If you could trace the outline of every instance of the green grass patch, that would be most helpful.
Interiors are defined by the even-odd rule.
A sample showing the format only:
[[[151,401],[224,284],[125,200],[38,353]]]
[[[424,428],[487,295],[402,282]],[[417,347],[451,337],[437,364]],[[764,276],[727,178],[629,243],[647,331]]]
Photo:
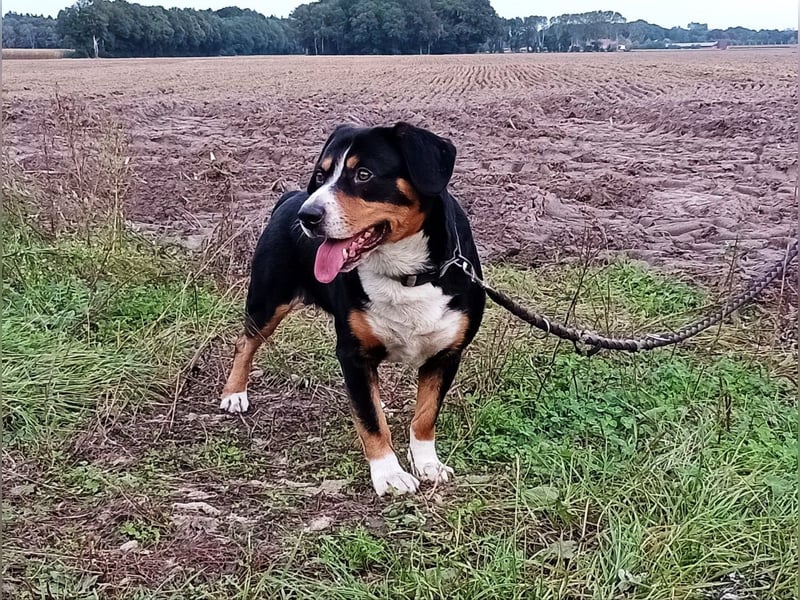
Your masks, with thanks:
[[[119,533],[127,539],[131,541],[135,541],[143,545],[152,545],[157,543],[161,537],[161,529],[157,526],[139,519],[125,520],[119,527]]]
[[[80,497],[97,497],[107,495],[114,495],[135,492],[144,485],[143,481],[133,473],[125,471],[113,471],[102,469],[96,465],[81,461],[77,465],[64,469],[61,462],[51,471],[52,479],[59,484],[65,487],[69,494]]]
[[[576,355],[570,345],[543,338],[490,303],[483,328],[469,351],[439,421],[439,455],[456,469],[456,482],[426,496],[377,502],[350,494],[366,485],[368,473],[349,425],[332,418],[326,425],[325,452],[314,459],[302,443],[261,451],[235,422],[181,425],[204,428],[204,437],[169,441],[147,450],[134,466],[72,463],[56,450],[43,477],[48,486],[19,489],[16,503],[3,505],[4,517],[15,526],[47,517],[63,496],[93,511],[106,502],[133,498],[158,505],[163,524],[132,510],[110,526],[111,545],[132,539],[151,552],[168,552],[176,532],[166,524],[174,492],[188,473],[215,492],[208,499],[250,518],[216,531],[230,545],[242,543],[225,574],[192,572],[191,557],[180,556],[187,573],[165,581],[104,582],[75,570],[66,557],[17,561],[18,579],[30,582],[22,597],[124,597],[158,599],[340,598],[573,599],[644,598],[793,598],[798,559],[794,537],[798,526],[796,389],[781,375],[789,353],[764,350],[768,327],[755,327],[765,315],[748,308],[748,328],[737,323],[706,333],[679,348],[638,355],[602,353],[589,359]],[[27,449],[62,444],[91,416],[132,410],[163,392],[199,345],[215,333],[237,329],[241,298],[228,298],[210,283],[193,278],[185,258],[131,234],[97,230],[90,236],[64,235],[51,240],[18,218],[5,222],[2,401],[7,441]],[[489,281],[537,309],[601,331],[633,333],[682,325],[710,302],[712,294],[624,260],[597,267],[548,267],[532,271],[503,266],[487,268]],[[309,309],[290,316],[256,362],[269,381],[342,391],[330,320]],[[339,496],[306,498],[282,484],[325,479],[354,480]],[[314,506],[335,521],[316,534],[303,529]],[[231,479],[265,479],[261,492],[226,491]],[[280,455],[280,481],[268,481],[273,459]],[[340,519],[333,501],[352,511]],[[392,418],[395,433],[408,424]]]
[[[3,339],[2,398],[6,441],[27,443],[40,442],[49,437],[57,440],[101,406],[107,411],[121,411],[162,393],[199,344],[231,319],[237,307],[205,281],[195,281],[184,259],[130,233],[98,230],[89,237],[65,234],[51,240],[27,222],[10,214],[4,225],[3,269],[4,279],[2,335]],[[24,204],[25,199],[4,197],[4,201]]]
[[[693,598],[722,597],[726,590],[756,597],[792,598],[798,561],[794,539],[797,523],[795,407],[792,383],[776,374],[757,349],[742,344],[709,345],[716,335],[727,340],[737,327],[726,326],[678,349],[638,355],[600,354],[588,360],[517,323],[490,306],[485,325],[468,356],[460,378],[461,399],[451,398],[440,419],[440,455],[457,468],[457,492],[439,507],[416,499],[394,503],[382,515],[385,533],[349,528],[302,541],[289,566],[256,579],[255,587],[266,596],[346,598]],[[574,290],[581,284],[572,319],[593,327],[635,332],[666,315],[664,321],[680,324],[709,301],[707,292],[653,273],[626,261],[583,272],[571,268],[524,272],[505,267],[489,269],[488,278],[530,304],[554,314],[572,303]]]

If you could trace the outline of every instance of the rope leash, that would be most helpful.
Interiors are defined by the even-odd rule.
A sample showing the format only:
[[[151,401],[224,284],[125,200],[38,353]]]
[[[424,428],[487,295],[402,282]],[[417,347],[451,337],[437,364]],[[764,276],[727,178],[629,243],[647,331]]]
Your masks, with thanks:
[[[765,273],[751,282],[747,288],[731,297],[710,314],[673,332],[665,332],[629,338],[610,337],[591,330],[572,327],[525,308],[506,294],[493,288],[475,274],[472,264],[461,255],[459,243],[454,257],[444,265],[442,274],[452,266],[457,265],[476,283],[481,286],[489,297],[496,303],[521,320],[550,334],[573,343],[577,352],[586,356],[591,356],[602,350],[609,350],[633,352],[646,351],[682,342],[719,323],[728,316],[754,300],[773,282],[784,275],[788,267],[798,254],[798,240],[794,239],[784,258],[775,264]],[[579,345],[589,348],[583,350]]]

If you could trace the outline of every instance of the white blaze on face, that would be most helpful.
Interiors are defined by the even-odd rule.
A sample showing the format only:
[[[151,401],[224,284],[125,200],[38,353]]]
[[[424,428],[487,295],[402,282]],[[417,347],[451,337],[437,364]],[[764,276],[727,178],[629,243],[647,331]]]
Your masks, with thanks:
[[[351,147],[349,147],[336,159],[334,172],[321,187],[316,190],[304,203],[302,209],[313,205],[323,208],[325,214],[320,231],[326,238],[341,239],[349,238],[356,233],[349,230],[333,191],[344,170],[347,155]],[[305,234],[311,237],[310,232],[303,228]]]

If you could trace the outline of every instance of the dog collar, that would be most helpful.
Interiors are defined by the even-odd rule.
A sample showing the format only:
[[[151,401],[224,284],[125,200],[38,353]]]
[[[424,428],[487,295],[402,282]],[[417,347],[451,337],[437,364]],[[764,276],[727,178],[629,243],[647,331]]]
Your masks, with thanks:
[[[415,287],[438,281],[441,275],[441,269],[435,269],[411,275],[400,276],[398,279],[403,286],[408,287]]]
[[[462,252],[460,239],[457,231],[454,226],[452,233],[452,238],[454,242],[453,254],[450,258],[437,268],[420,273],[402,276],[397,278],[404,287],[415,287],[440,280],[447,272],[451,267],[455,266],[474,282],[479,280],[473,264],[464,256]]]
[[[447,272],[451,267],[455,266],[473,281],[477,280],[473,265],[470,261],[461,255],[459,251],[450,259],[441,265],[438,269],[434,269],[415,274],[402,276],[397,278],[404,287],[415,287],[440,280]]]

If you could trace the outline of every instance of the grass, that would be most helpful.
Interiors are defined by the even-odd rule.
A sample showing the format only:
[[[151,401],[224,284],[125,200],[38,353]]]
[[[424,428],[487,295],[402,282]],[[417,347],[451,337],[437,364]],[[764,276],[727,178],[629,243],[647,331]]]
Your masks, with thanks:
[[[13,482],[2,507],[6,529],[4,578],[19,598],[245,599],[250,598],[597,598],[790,598],[794,597],[798,557],[794,539],[798,511],[795,389],[784,374],[788,352],[775,348],[770,314],[751,307],[735,322],[676,349],[640,355],[599,354],[590,360],[514,321],[492,305],[440,419],[440,453],[457,471],[456,483],[407,499],[375,500],[345,411],[329,320],[304,310],[286,321],[257,363],[263,374],[255,389],[289,399],[267,402],[243,422],[215,417],[213,405],[185,399],[214,394],[221,383],[216,370],[206,379],[183,372],[196,350],[221,333],[234,332],[240,298],[198,278],[186,257],[125,232],[100,228],[81,234],[45,235],[27,220],[10,216],[4,230],[3,364],[4,468]],[[589,268],[552,266],[531,272],[507,266],[490,266],[487,277],[498,287],[551,314],[560,314],[605,331],[635,331],[681,323],[712,300],[708,292],[627,261]],[[408,371],[388,369],[384,395],[394,411],[391,421],[401,450],[408,413]],[[188,498],[215,506],[222,513],[177,514],[172,502]],[[171,418],[176,422],[165,438],[151,431]],[[333,479],[339,492],[307,491]],[[103,422],[101,442],[83,442]],[[176,393],[175,380],[180,374],[192,384]],[[123,554],[118,547],[134,540],[140,549]],[[321,516],[330,519],[315,528],[307,526]],[[209,412],[204,421],[188,412]]]
[[[19,48],[2,48],[2,59],[61,59],[69,56],[75,51],[67,49],[41,49]]]
[[[384,533],[348,527],[315,539],[300,540],[288,566],[258,579],[258,592],[266,597],[387,598],[692,598],[722,598],[726,592],[748,597],[793,598],[798,563],[794,537],[797,520],[795,409],[791,382],[776,375],[762,359],[756,335],[751,336],[752,349],[739,343],[741,331],[724,331],[695,340],[684,349],[635,356],[602,354],[589,360],[535,337],[493,307],[462,371],[459,398],[452,400],[440,420],[440,451],[459,474],[454,492],[442,498],[396,502],[382,513]],[[584,274],[572,269],[548,269],[537,277],[505,266],[489,269],[490,280],[536,305],[568,305],[579,278],[587,283],[575,310],[582,322],[596,323],[599,302],[609,308],[602,321],[627,331],[668,311],[680,315],[709,301],[703,290],[656,275],[626,261]],[[717,352],[706,350],[716,336]]]
[[[192,280],[179,257],[129,233],[118,236],[107,230],[96,231],[87,237],[65,234],[53,240],[11,211],[5,229],[3,264],[4,280],[2,337],[4,350],[2,402],[7,443],[41,441],[54,437],[95,413],[117,414],[167,392],[166,385],[195,349],[199,338],[211,335],[220,323],[229,322],[236,311],[230,299],[218,294],[210,285]],[[9,192],[3,200],[23,204],[29,200]]]

